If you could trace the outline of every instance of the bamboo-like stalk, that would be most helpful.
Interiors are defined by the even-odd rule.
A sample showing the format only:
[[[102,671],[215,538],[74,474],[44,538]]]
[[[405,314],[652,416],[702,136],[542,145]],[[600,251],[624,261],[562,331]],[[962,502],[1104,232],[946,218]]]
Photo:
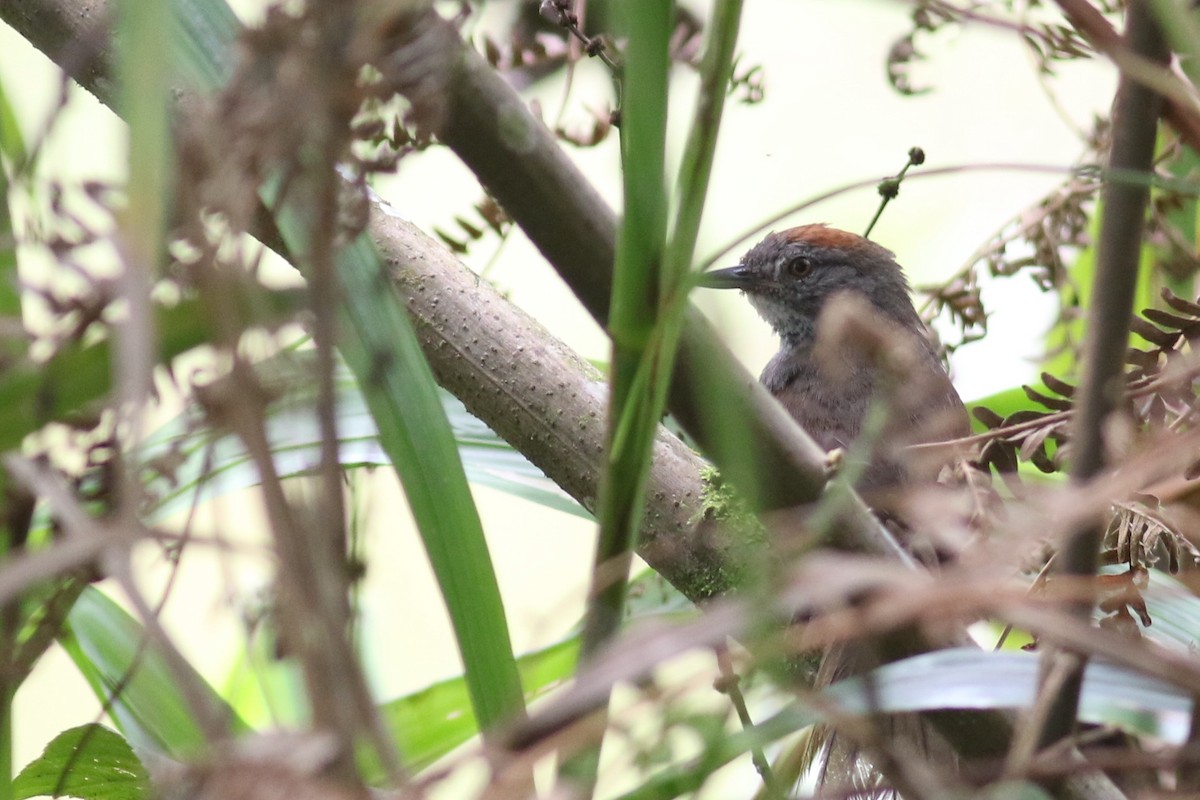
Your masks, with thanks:
[[[1105,469],[1106,432],[1110,415],[1119,408],[1124,392],[1125,356],[1133,311],[1149,186],[1143,182],[1107,182],[1102,191],[1102,218],[1098,243],[1095,288],[1088,312],[1082,375],[1072,422],[1071,479],[1084,484]],[[1121,77],[1114,106],[1112,144],[1108,166],[1110,173],[1150,174],[1153,168],[1158,121],[1164,103],[1160,94],[1127,74]],[[1044,657],[1042,693],[1047,694],[1045,716],[1038,735],[1024,738],[1045,749],[1074,731],[1086,660],[1051,648]],[[1160,64],[1167,63],[1171,55],[1149,0],[1134,0],[1128,5],[1125,42],[1130,52]],[[1096,519],[1067,540],[1056,565],[1059,575],[1085,580],[1095,576],[1106,520]],[[1073,612],[1088,620],[1095,604],[1089,599],[1073,603]],[[1059,674],[1057,685],[1049,678]]]

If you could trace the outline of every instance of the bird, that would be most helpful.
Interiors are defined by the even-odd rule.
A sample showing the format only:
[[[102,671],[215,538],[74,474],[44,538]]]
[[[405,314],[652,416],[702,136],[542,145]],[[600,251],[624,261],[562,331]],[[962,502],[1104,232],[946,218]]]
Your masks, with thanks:
[[[953,453],[944,450],[927,460],[905,452],[912,445],[960,438],[970,434],[968,415],[912,302],[906,277],[891,251],[859,235],[821,224],[811,224],[771,233],[749,250],[736,266],[701,273],[700,287],[741,290],[780,339],[780,349],[761,372],[760,382],[824,450],[848,452],[861,436],[872,404],[892,381],[887,420],[867,455],[857,487],[866,494],[934,479]],[[858,335],[842,324],[843,341],[822,341],[822,330],[843,322],[829,313],[851,314],[865,308],[867,319],[858,318]],[[881,347],[904,352],[899,380],[888,374]]]
[[[780,339],[780,349],[764,368],[759,381],[824,450],[858,454],[856,487],[893,532],[905,533],[905,519],[886,507],[887,498],[945,476],[944,469],[961,455],[950,447],[924,452],[912,446],[966,437],[971,432],[967,412],[911,299],[907,280],[892,251],[859,235],[821,224],[809,224],[769,234],[745,254],[737,265],[700,274],[700,287],[740,290]],[[878,664],[870,646],[849,643],[827,650],[816,677],[817,687],[869,670]],[[878,778],[853,744],[829,734],[821,775],[848,778],[864,788]],[[884,735],[902,737],[944,765],[952,756],[914,715],[903,715],[888,721]],[[881,401],[886,421],[869,431],[869,415]],[[868,433],[875,439],[864,444],[859,439]],[[899,536],[913,550],[918,545]]]

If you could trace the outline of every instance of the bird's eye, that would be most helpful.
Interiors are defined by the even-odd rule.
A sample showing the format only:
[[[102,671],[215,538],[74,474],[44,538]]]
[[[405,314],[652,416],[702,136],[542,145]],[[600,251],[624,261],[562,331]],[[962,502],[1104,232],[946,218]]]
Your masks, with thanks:
[[[791,277],[798,278],[803,278],[811,273],[813,266],[811,259],[804,257],[800,257],[790,260],[786,267],[787,272]]]

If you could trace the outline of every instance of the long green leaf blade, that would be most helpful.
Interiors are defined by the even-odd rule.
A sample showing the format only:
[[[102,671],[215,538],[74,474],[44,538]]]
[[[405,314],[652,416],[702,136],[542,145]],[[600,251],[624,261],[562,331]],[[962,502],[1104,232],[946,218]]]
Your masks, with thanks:
[[[148,466],[170,465],[144,487],[154,503],[146,512],[151,523],[186,510],[192,505],[259,485],[260,477],[245,449],[234,436],[214,437],[211,431],[191,427],[182,415],[149,436],[137,459]],[[465,409],[461,401],[442,389],[437,392],[451,427],[468,479],[472,484],[488,486],[535,503],[589,520],[592,516],[518,452]],[[290,392],[267,412],[267,435],[282,478],[308,474],[318,456],[320,431],[313,414],[313,398],[302,390]],[[351,373],[340,369],[337,378],[337,415],[340,461],[344,469],[392,465],[380,444],[378,428]]]
[[[96,589],[88,588],[80,596],[68,617],[68,631],[61,636],[63,646],[102,703],[111,702],[110,714],[124,735],[135,745],[179,757],[205,752],[209,745],[179,687],[178,681],[157,650],[149,643],[145,629],[113,601]],[[225,709],[234,732],[245,732],[249,729],[213,690],[209,689],[205,701],[210,707]],[[198,673],[190,684],[208,687]],[[114,688],[120,690],[113,699]]]
[[[341,315],[344,325],[341,352],[356,375],[379,426],[382,442],[399,474],[448,609],[465,666],[475,710],[485,731],[523,710],[522,695],[500,595],[478,515],[429,369],[398,295],[389,286],[383,263],[365,234],[336,254],[336,267],[342,284]],[[231,69],[234,28],[226,23],[232,14],[223,0],[175,0],[189,44],[180,54],[187,75],[199,81],[198,89],[212,92]],[[284,205],[276,220],[292,252],[306,252],[309,227],[304,215]],[[278,200],[269,186],[263,190],[267,200]],[[211,26],[207,20],[227,21],[224,25]]]
[[[341,313],[345,328],[341,352],[355,373],[380,432],[380,439],[401,479],[454,627],[475,712],[485,732],[524,712],[522,693],[499,589],[483,530],[432,374],[399,297],[390,287],[380,259],[369,241],[362,237],[338,254],[338,271],[344,294]]]

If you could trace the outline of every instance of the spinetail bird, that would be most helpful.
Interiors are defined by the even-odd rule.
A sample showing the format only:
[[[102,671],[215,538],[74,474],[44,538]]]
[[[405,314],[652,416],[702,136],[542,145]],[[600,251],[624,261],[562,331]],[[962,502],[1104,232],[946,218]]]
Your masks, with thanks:
[[[968,415],[910,298],[908,282],[890,250],[855,234],[816,224],[771,233],[748,252],[735,267],[707,272],[699,278],[701,287],[741,290],[780,339],[780,349],[764,368],[760,382],[826,451],[854,452],[874,403],[882,402],[886,417],[858,464],[856,486],[868,501],[936,481],[940,471],[958,457],[954,450],[937,448],[915,455],[910,446],[969,435]],[[879,732],[888,740],[919,747],[942,765],[954,757],[945,744],[914,715],[903,715],[884,722]],[[820,686],[870,669],[879,663],[868,643],[852,643],[826,652],[816,679]],[[831,737],[822,776],[833,774],[868,788],[872,779],[855,746]],[[878,513],[903,537],[904,524],[885,509]],[[846,324],[846,316],[855,316],[855,324]]]

